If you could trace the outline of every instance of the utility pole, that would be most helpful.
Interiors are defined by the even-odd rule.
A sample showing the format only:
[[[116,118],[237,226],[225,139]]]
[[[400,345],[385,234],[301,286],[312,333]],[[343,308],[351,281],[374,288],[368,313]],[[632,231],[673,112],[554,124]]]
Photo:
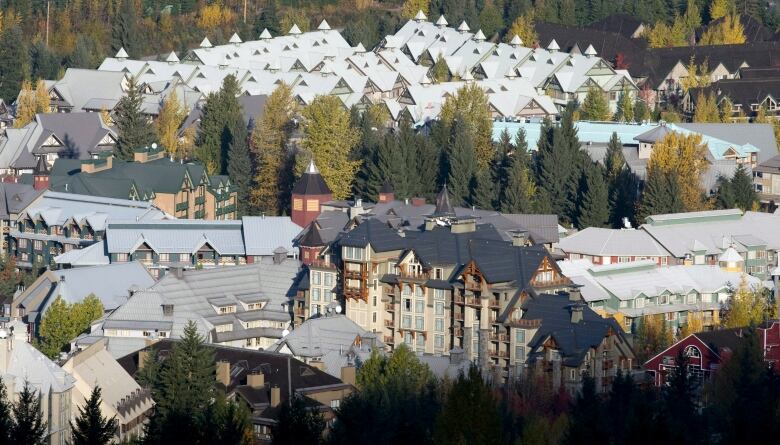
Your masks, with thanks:
[[[243,5],[243,23],[246,24],[247,12],[247,0],[244,0]]]
[[[47,49],[49,46],[49,26],[50,20],[49,22],[50,14],[50,1],[47,1],[47,7],[46,24],[45,41]]]

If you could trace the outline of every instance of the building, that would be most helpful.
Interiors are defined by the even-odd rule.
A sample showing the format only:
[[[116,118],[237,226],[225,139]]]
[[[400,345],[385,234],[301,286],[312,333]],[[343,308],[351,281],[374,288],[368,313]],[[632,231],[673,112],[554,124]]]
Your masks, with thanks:
[[[656,241],[646,232],[642,230],[628,229],[618,230],[593,227],[588,227],[564,238],[557,245],[557,249],[561,251],[565,258],[569,260],[577,260],[584,259],[596,265],[606,265],[645,260],[650,260],[659,265],[674,264],[674,258]]]
[[[701,382],[709,380],[717,371],[745,341],[745,337],[750,331],[746,328],[734,328],[694,333],[682,339],[650,359],[644,364],[644,368],[652,379],[655,386],[664,386],[669,375],[678,365],[676,360],[681,353],[688,358],[688,369],[695,379]],[[780,322],[776,320],[770,320],[756,327],[755,331],[762,349],[765,362],[777,371],[780,366]]]
[[[7,389],[9,401],[14,402],[25,385],[40,396],[42,415],[46,422],[47,445],[65,445],[71,441],[70,421],[73,417],[72,404],[75,380],[71,375],[53,362],[27,342],[26,336],[17,332],[18,324],[13,324],[8,329],[0,329],[0,377]]]
[[[732,265],[751,275],[763,280],[769,279],[769,271],[777,266],[777,252],[780,247],[780,233],[776,229],[780,220],[780,215],[749,211],[744,213],[738,209],[730,209],[649,216],[641,228],[649,234],[675,258],[675,263],[702,265],[701,264],[717,265],[721,262],[721,258],[728,250],[736,250],[742,260],[741,264]]]
[[[292,190],[292,211],[291,213],[292,221],[302,227],[306,227],[319,215],[322,210],[322,204],[333,199],[332,193],[313,161],[311,160],[307,169]]]
[[[94,70],[74,68],[67,68],[62,79],[52,82],[48,88],[50,99],[50,111],[60,113],[67,113],[85,111],[101,111],[103,105],[107,102],[117,103],[127,91],[129,86],[129,77],[126,72],[109,72]]]
[[[133,162],[122,161],[109,154],[86,160],[58,159],[50,173],[50,189],[58,192],[83,194],[109,198],[149,201],[164,212],[177,218],[208,219],[236,219],[236,194],[227,176],[210,176],[201,164],[177,162],[167,156],[163,148],[153,143],[151,147],[142,147],[135,150]]]
[[[333,311],[322,316],[310,318],[296,327],[269,349],[270,351],[288,354],[337,378],[341,377],[341,370],[346,366],[354,366],[357,358],[363,362],[371,357],[372,353],[376,351],[383,354],[386,347],[377,334],[365,330],[344,315]]]
[[[46,270],[29,286],[12,299],[10,316],[27,324],[27,332],[31,339],[37,337],[37,329],[47,309],[58,297],[68,304],[81,303],[87,296],[96,296],[102,303],[105,311],[110,312],[127,302],[134,292],[151,287],[155,281],[143,265],[137,262],[87,267],[74,269]]]
[[[113,439],[118,442],[143,437],[146,420],[152,414],[154,406],[150,390],[141,387],[110,354],[106,349],[105,341],[100,341],[71,356],[61,367],[74,377],[75,382],[71,400],[73,413],[79,413],[78,409],[86,404],[95,388],[99,387],[101,391],[100,413],[106,418],[115,418],[119,424]]]
[[[2,246],[0,246],[0,255],[5,256],[8,252],[9,233],[16,225],[16,221],[20,213],[34,200],[44,191],[37,190],[32,186],[28,184],[0,182],[0,232],[2,235]]]
[[[685,325],[687,318],[693,314],[700,316],[705,329],[711,329],[718,326],[721,307],[726,304],[743,279],[742,271],[731,271],[718,265],[696,265],[658,266],[653,260],[646,260],[608,265],[594,265],[586,260],[558,261],[563,274],[580,286],[583,299],[594,311],[605,317],[614,317],[626,332],[633,332],[646,317],[661,317],[673,333],[678,331]],[[756,290],[764,287],[762,281],[752,276],[744,276],[747,285]]]
[[[186,220],[124,221],[107,224],[104,240],[85,249],[68,252],[54,258],[58,266],[77,267],[99,264],[118,264],[137,261],[145,265],[154,277],[164,276],[169,270],[179,268],[190,269],[249,264],[279,255],[295,258],[297,252],[292,241],[302,228],[292,222],[289,217],[245,217],[240,220]]]
[[[268,348],[282,337],[291,324],[289,305],[294,295],[300,266],[298,261],[280,256],[274,259],[270,258],[248,265],[198,270],[175,269],[149,288],[134,293],[125,303],[110,314],[88,333],[75,341],[75,348],[81,348],[103,337],[107,338],[109,351],[116,357],[137,350],[158,339],[180,338],[188,321],[195,321],[200,335],[205,338],[207,343],[254,349]]]
[[[8,234],[9,251],[15,258],[17,267],[24,269],[41,269],[53,264],[56,256],[74,249],[80,249],[98,242],[104,238],[107,225],[111,220],[131,220],[142,221],[159,220],[167,216],[149,202],[110,198],[46,191],[38,196],[20,212],[13,228]]]
[[[233,348],[224,346],[208,345],[214,352],[216,363],[216,386],[218,391],[222,391],[229,397],[248,408],[253,426],[255,443],[271,445],[270,428],[278,422],[279,406],[289,401],[291,397],[303,397],[309,408],[321,413],[328,422],[332,420],[339,405],[354,389],[356,371],[354,367],[344,367],[340,378],[334,377],[310,365],[304,363],[288,355],[264,351]],[[128,374],[135,376],[149,358],[149,354],[156,354],[160,360],[165,360],[176,343],[169,340],[162,340],[135,353],[120,358],[119,362]]]
[[[524,302],[520,329],[515,332],[517,349],[526,349],[528,367],[549,379],[555,389],[562,388],[575,395],[581,387],[583,376],[588,375],[594,378],[597,391],[603,393],[609,392],[618,373],[631,374],[636,363],[633,349],[615,320],[602,318],[583,303],[577,290],[565,294],[551,295],[543,294]]]
[[[780,199],[780,154],[770,159],[763,162],[753,169],[753,183],[756,191],[758,192],[761,203],[773,212]]]
[[[728,117],[735,120],[747,120],[755,117],[760,109],[764,108],[767,118],[772,119],[780,119],[780,71],[775,68],[774,72],[767,69],[756,70],[755,77],[749,69],[742,72],[748,75],[738,79],[723,79],[701,88],[693,88],[687,91],[682,101],[682,107],[686,114],[690,116],[694,114],[700,95],[708,96],[713,95],[719,109],[723,109],[728,101],[733,113]]]

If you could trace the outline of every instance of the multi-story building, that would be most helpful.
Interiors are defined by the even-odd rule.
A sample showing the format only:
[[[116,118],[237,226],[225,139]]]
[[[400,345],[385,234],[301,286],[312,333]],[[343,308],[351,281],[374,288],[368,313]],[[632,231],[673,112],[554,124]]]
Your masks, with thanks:
[[[36,190],[33,186],[19,183],[10,183],[0,182],[0,232],[2,235],[2,246],[0,246],[0,255],[5,256],[8,252],[9,233],[16,225],[16,221],[20,213],[36,198],[44,191]]]
[[[614,317],[626,332],[634,332],[640,323],[648,317],[661,317],[673,333],[684,327],[688,318],[694,314],[700,317],[705,329],[711,329],[719,324],[720,308],[726,304],[743,279],[743,272],[738,269],[729,269],[728,264],[714,265],[682,265],[658,267],[654,261],[647,260],[608,265],[595,265],[582,259],[571,261],[559,261],[558,265],[564,274],[581,287],[582,298],[592,310],[605,317]],[[751,276],[744,276],[745,282],[750,288],[758,290],[764,287],[762,281]],[[737,259],[742,257],[732,250]]]
[[[15,331],[20,323],[13,323],[6,329],[0,329],[0,377],[7,389],[9,401],[14,402],[26,386],[40,398],[42,415],[45,420],[46,440],[47,445],[65,445],[71,441],[70,423],[74,414],[72,407],[72,395],[75,381],[72,376],[27,342],[26,334]]]
[[[15,226],[9,233],[8,250],[16,258],[16,267],[24,269],[41,269],[54,264],[54,258],[62,253],[92,245],[104,238],[107,224],[113,220],[125,220],[144,221],[157,220],[167,217],[164,213],[148,202],[46,191],[35,199],[19,213]]]
[[[761,203],[768,208],[769,211],[774,211],[780,200],[780,154],[768,160],[761,163],[753,169],[753,183],[756,191],[758,192]]]
[[[123,161],[108,153],[84,160],[72,159],[57,159],[52,168],[49,183],[50,190],[67,193],[76,193],[104,197],[148,201],[163,211],[178,218],[207,219],[236,219],[236,194],[227,176],[210,176],[202,165],[188,162],[177,161],[167,156],[163,148],[152,143],[151,147],[141,147],[135,150],[133,162]]]
[[[573,260],[585,259],[596,265],[605,265],[644,260],[650,260],[660,265],[674,264],[675,259],[656,241],[646,231],[630,229],[618,230],[593,227],[588,227],[560,240],[557,246],[566,259]]]

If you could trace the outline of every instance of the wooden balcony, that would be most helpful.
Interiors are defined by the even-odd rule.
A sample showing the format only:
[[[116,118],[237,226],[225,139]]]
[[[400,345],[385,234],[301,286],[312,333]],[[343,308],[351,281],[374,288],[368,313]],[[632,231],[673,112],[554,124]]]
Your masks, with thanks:
[[[480,307],[482,306],[481,299],[482,298],[476,297],[465,296],[465,305],[475,307]]]
[[[491,333],[489,337],[491,341],[502,342],[508,342],[509,338],[507,334],[503,333]]]
[[[493,357],[508,358],[510,354],[506,351],[500,350],[491,350],[489,354]]]
[[[491,298],[490,300],[489,298],[489,306],[490,308],[499,309],[501,308],[501,305],[500,300]]]
[[[297,316],[305,316],[305,308],[303,307],[295,307],[294,310],[294,314]]]
[[[463,296],[461,295],[456,294],[453,298],[453,301],[458,304],[464,304],[465,301]]]
[[[539,328],[541,325],[541,319],[520,319],[518,320],[511,320],[507,323],[512,327],[527,328]]]
[[[391,312],[395,312],[394,304],[392,303],[385,303],[384,306],[386,311]]]
[[[458,321],[464,321],[464,314],[462,313],[454,313],[453,316],[454,319]]]
[[[464,335],[464,331],[463,328],[455,327],[453,329],[453,335],[457,337],[461,337]]]
[[[389,320],[385,319],[384,322],[385,327],[394,327],[394,322],[393,320]]]
[[[394,336],[384,336],[383,341],[387,344],[393,344],[394,342]]]

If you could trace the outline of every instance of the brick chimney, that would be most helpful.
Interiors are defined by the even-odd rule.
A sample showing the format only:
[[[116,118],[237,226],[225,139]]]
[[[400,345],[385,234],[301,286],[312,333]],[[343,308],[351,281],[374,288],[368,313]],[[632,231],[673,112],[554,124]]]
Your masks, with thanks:
[[[378,199],[379,203],[384,203],[394,201],[395,199],[394,191],[392,186],[389,182],[385,182],[381,188],[379,192]]]
[[[341,379],[344,383],[349,384],[354,386],[356,383],[356,368],[353,366],[345,366],[341,368],[340,376],[341,374]]]

